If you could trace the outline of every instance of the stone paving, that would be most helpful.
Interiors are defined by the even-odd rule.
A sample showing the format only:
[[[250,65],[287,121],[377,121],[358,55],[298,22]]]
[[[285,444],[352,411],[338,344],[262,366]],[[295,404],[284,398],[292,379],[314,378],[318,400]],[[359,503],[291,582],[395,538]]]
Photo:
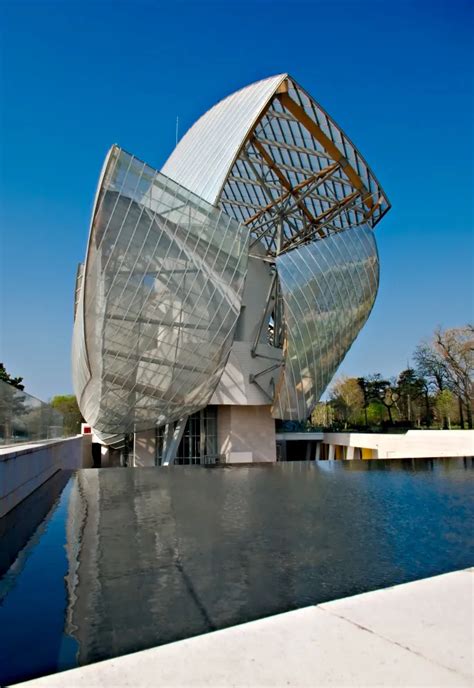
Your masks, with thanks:
[[[294,687],[417,686],[473,686],[473,611],[474,569],[467,569],[294,611],[58,674],[16,685],[58,688],[110,688],[130,686],[141,688],[198,687],[218,688],[225,687],[290,686]]]

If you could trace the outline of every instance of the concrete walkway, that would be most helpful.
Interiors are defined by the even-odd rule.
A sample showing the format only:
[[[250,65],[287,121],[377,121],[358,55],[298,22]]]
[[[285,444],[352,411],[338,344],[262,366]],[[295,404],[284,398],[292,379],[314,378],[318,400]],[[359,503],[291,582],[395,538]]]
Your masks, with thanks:
[[[111,688],[127,686],[141,688],[196,687],[219,688],[223,687],[298,686],[312,687],[425,686],[473,686],[473,605],[474,569],[469,569],[310,607],[189,639],[18,685],[54,688]]]

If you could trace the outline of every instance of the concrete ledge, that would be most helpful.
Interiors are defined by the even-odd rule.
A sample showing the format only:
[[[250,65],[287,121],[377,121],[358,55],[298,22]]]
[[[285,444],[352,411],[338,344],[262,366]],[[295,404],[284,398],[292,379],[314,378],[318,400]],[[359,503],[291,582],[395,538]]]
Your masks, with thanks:
[[[335,446],[372,450],[372,458],[431,458],[454,457],[469,457],[474,455],[474,430],[409,430],[405,434],[353,433],[348,432],[334,433],[324,433],[323,443],[331,448]]]
[[[59,470],[64,469],[74,469],[91,466],[91,440],[90,435],[79,435],[71,438],[44,441],[27,445],[4,447],[0,448],[0,518],[6,514]]]
[[[141,688],[202,687],[214,688],[239,687],[390,686],[466,686],[473,686],[472,603],[474,570],[470,569],[310,607],[58,674],[16,685],[56,688],[115,688],[129,686]]]
[[[324,432],[284,432],[282,433],[276,433],[276,440],[297,441],[319,441],[323,440]]]

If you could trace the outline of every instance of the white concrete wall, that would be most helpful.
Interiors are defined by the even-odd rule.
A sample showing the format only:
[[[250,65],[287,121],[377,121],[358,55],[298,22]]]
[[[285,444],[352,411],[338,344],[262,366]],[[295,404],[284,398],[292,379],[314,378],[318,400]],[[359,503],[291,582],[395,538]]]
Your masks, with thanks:
[[[0,518],[12,509],[60,469],[73,469],[92,467],[91,435],[78,436],[59,440],[50,440],[33,444],[4,447],[0,449]]]
[[[336,446],[362,448],[373,450],[373,458],[434,458],[464,456],[474,456],[474,430],[411,430],[404,434],[338,433],[324,433],[323,442],[331,447]],[[351,452],[344,454],[349,458]]]

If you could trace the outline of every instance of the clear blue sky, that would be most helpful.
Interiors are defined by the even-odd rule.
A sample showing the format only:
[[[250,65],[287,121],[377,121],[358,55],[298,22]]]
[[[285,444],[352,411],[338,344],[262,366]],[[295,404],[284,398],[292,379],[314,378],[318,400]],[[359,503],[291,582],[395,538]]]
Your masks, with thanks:
[[[378,371],[389,377],[405,366],[419,340],[428,336],[438,324],[448,327],[463,324],[472,318],[473,266],[473,6],[472,0],[372,0],[222,2],[67,2],[4,2],[0,2],[1,44],[1,268],[0,358],[12,374],[24,376],[27,390],[41,398],[72,391],[70,361],[75,265],[83,259],[94,192],[105,152],[114,141],[158,169],[174,147],[176,118],[179,114],[181,135],[208,107],[238,88],[275,73],[288,72],[324,106],[362,151],[386,190],[394,208],[376,229],[381,261],[381,287],[372,315],[339,371],[354,376]]]

